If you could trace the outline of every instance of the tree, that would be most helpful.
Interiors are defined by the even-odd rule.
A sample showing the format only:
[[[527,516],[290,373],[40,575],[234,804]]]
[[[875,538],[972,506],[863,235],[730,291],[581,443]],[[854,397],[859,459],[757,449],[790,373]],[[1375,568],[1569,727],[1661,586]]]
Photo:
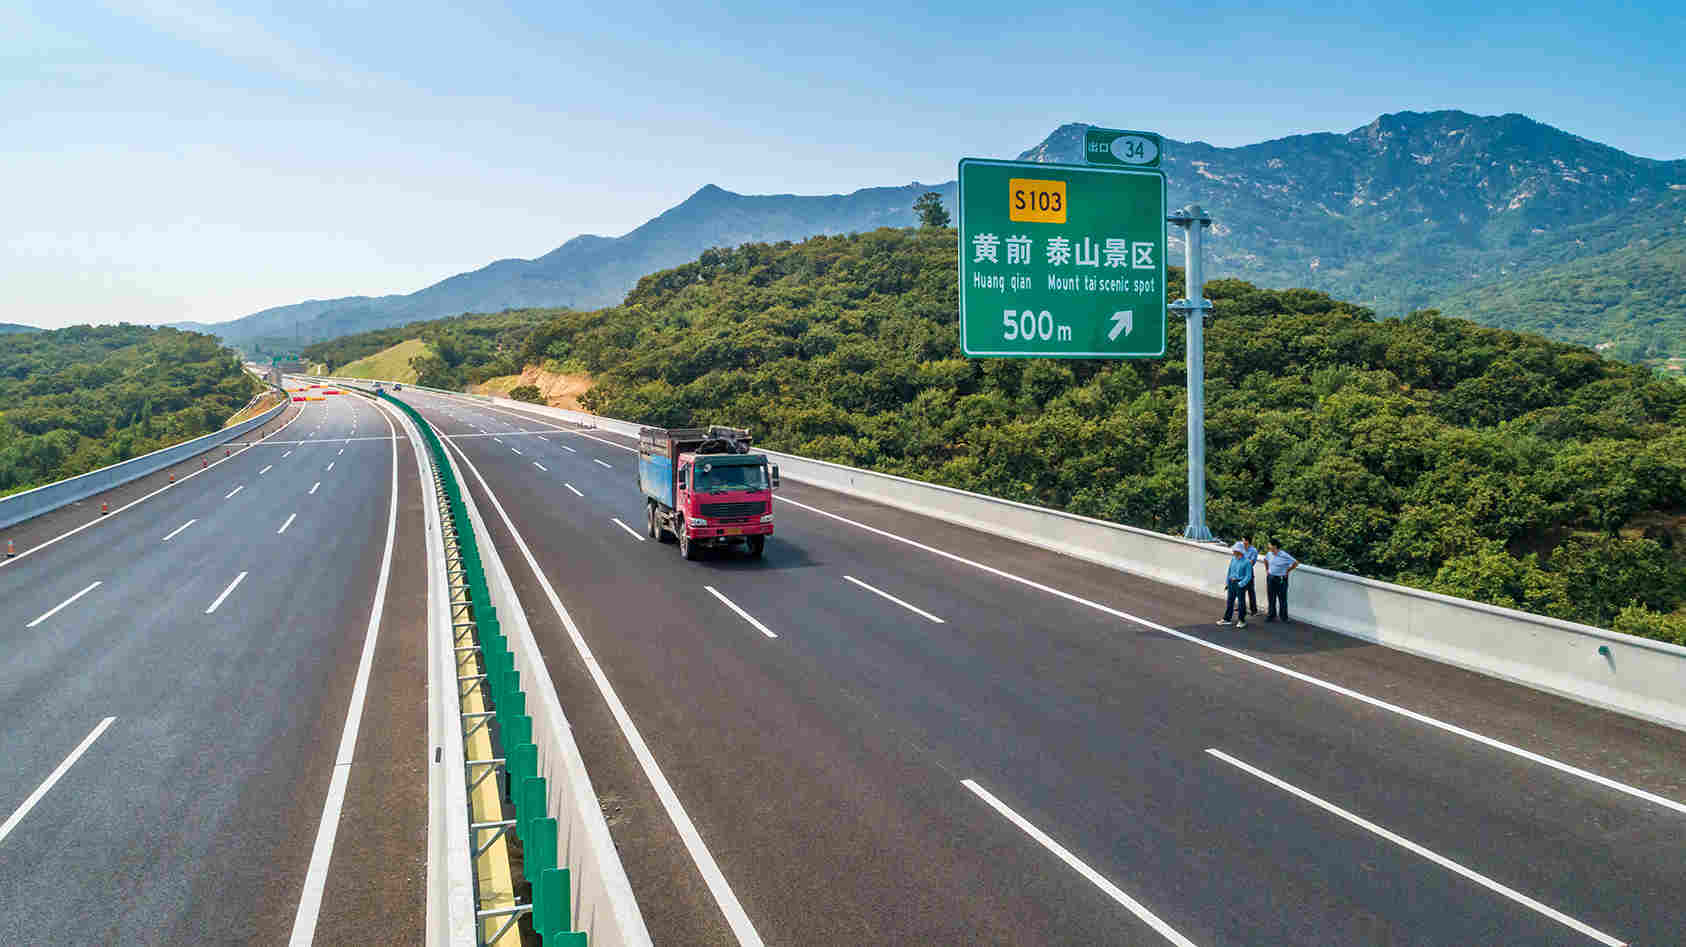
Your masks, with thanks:
[[[922,226],[929,227],[948,227],[951,219],[949,214],[943,206],[940,194],[934,191],[924,193],[918,198],[913,206]]]

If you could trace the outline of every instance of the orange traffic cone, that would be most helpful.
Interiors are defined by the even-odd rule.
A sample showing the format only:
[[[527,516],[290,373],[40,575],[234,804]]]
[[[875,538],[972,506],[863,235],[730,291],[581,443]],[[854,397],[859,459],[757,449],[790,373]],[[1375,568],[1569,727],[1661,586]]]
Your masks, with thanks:
[[[231,449],[225,447],[225,457],[231,456]]]
[[[174,484],[175,478],[173,472],[169,473],[169,482]]]
[[[101,508],[101,516],[109,514],[109,507],[107,502],[102,501]]]
[[[8,539],[7,544],[7,558],[14,557],[16,554],[14,541]]]
[[[208,467],[208,460],[202,459],[202,469]]]

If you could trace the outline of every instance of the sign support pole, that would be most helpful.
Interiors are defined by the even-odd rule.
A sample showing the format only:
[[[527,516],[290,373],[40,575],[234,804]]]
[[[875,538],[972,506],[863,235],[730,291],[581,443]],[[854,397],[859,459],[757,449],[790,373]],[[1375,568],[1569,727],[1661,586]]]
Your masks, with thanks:
[[[1166,220],[1183,228],[1185,233],[1185,297],[1172,303],[1168,308],[1185,316],[1186,336],[1187,420],[1188,463],[1187,477],[1188,523],[1183,534],[1185,538],[1206,542],[1214,540],[1205,518],[1204,367],[1204,348],[1203,331],[1206,314],[1212,310],[1212,303],[1204,298],[1203,233],[1213,222],[1198,204],[1192,204],[1177,212],[1167,216]]]

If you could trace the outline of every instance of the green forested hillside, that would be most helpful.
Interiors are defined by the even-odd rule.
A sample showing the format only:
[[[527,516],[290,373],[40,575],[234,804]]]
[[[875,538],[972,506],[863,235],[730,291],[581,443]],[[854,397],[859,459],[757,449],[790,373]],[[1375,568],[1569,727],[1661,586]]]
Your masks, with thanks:
[[[1424,312],[1379,322],[1369,310],[1308,290],[1268,291],[1234,279],[1208,285],[1218,316],[1207,337],[1209,519],[1219,536],[1275,536],[1306,562],[1686,643],[1686,453],[1686,387],[1582,348]],[[954,230],[882,230],[867,234],[706,252],[697,262],[645,277],[620,306],[594,312],[558,312],[526,336],[517,360],[591,374],[596,386],[581,401],[602,414],[666,425],[739,423],[773,447],[1174,533],[1186,517],[1184,372],[1181,323],[1172,321],[1168,358],[1143,361],[965,360],[957,350]]]
[[[171,329],[119,325],[0,335],[0,493],[9,493],[102,467],[220,428],[261,387],[241,367],[239,359],[210,336]]]

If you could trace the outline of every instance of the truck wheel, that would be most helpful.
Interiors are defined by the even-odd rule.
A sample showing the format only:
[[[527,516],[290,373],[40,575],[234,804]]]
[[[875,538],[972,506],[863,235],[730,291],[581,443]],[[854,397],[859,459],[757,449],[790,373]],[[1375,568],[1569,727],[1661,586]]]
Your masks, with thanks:
[[[650,539],[660,539],[660,529],[657,523],[655,504],[647,504],[647,534]]]
[[[696,544],[692,542],[685,527],[681,525],[677,531],[679,550],[684,559],[694,561],[699,557],[700,551]]]
[[[765,547],[765,535],[755,535],[748,538],[748,553],[751,558],[761,558]]]

